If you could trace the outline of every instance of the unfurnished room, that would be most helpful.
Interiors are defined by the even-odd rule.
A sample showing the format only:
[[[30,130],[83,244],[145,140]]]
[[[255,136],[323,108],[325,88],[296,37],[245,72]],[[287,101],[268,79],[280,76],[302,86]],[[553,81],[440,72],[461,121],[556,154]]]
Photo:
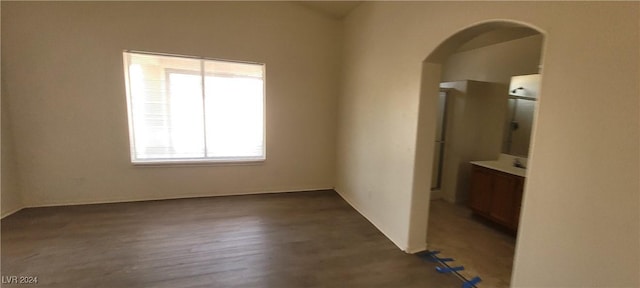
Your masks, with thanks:
[[[140,1],[4,1],[0,2],[1,59],[1,240],[0,253],[1,287],[552,287],[640,287],[640,2],[574,1]]]

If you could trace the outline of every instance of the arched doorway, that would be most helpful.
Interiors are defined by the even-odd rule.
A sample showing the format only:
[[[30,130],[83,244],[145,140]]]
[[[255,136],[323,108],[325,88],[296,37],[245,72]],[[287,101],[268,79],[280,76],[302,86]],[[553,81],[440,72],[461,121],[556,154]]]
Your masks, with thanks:
[[[423,175],[432,175],[435,168],[431,165],[437,155],[433,152],[437,141],[434,139],[437,129],[436,110],[439,105],[437,100],[440,96],[440,83],[443,77],[443,63],[462,46],[477,37],[492,31],[508,28],[525,28],[535,30],[544,37],[544,32],[527,24],[505,20],[494,20],[476,24],[461,30],[444,41],[431,53],[427,56],[422,66],[422,75],[418,124],[418,129],[414,175],[412,206],[409,235],[410,253],[426,248],[429,218],[429,205],[431,197],[430,188],[434,187],[430,178]],[[539,63],[543,62],[544,53],[543,52]],[[530,157],[535,154],[530,152]]]

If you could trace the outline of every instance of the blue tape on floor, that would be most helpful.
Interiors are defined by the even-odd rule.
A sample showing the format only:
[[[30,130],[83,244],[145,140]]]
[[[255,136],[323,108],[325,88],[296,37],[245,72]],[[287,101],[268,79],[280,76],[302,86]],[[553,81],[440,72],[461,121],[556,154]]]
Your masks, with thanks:
[[[460,275],[457,271],[465,270],[463,266],[457,266],[453,267],[449,266],[446,262],[456,261],[454,258],[441,258],[435,255],[440,254],[440,251],[424,251],[414,254],[425,261],[434,262],[439,262],[445,266],[443,267],[437,266],[436,271],[440,273],[453,273],[457,275],[462,281],[462,288],[478,288],[474,285],[482,281],[480,277],[477,276],[468,281],[464,276]]]
[[[464,270],[464,268],[463,266],[449,267],[441,267],[437,266],[436,269],[437,272],[444,273],[451,273],[451,272]]]
[[[455,259],[451,258],[441,258],[434,256],[427,259],[425,259],[431,262],[441,262],[439,263],[450,262],[455,261]]]
[[[476,276],[470,280],[463,283],[462,288],[471,288],[476,287],[475,285],[480,282],[482,281],[480,277]]]
[[[428,251],[424,251],[426,252],[421,252],[416,254],[416,256],[417,256],[423,260],[432,262],[436,262],[435,258],[438,258],[435,255],[440,253],[440,251],[434,251],[430,252]]]
[[[440,253],[440,251],[434,251],[432,252],[423,252],[416,254],[418,257],[424,260],[431,262],[448,262],[455,261],[455,259],[451,258],[441,258],[435,255]]]

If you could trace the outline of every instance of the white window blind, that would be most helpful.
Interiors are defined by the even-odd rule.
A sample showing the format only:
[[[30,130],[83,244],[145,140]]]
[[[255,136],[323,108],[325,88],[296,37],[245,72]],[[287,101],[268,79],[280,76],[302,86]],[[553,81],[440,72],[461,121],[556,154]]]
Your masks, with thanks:
[[[264,111],[264,64],[258,64],[132,52],[124,52],[124,60],[129,118],[131,157],[133,163],[218,162],[257,161],[265,159]]]

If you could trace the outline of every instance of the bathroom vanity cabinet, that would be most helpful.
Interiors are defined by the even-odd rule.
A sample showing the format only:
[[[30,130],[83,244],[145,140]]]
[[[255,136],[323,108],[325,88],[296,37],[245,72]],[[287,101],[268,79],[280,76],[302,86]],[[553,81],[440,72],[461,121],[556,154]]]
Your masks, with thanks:
[[[514,231],[516,231],[518,227],[524,181],[524,177],[476,165],[472,165],[469,201],[469,207],[477,214]]]

